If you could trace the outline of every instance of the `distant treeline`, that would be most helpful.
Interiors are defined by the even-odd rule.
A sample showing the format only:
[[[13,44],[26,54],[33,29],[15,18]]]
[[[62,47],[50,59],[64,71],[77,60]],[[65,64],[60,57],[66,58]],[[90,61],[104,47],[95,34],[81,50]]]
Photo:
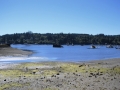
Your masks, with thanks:
[[[55,44],[53,43],[62,44],[67,44],[82,45],[97,44],[102,45],[109,44],[116,45],[120,45],[120,35],[107,35],[101,34],[93,35],[85,34],[81,34],[67,33],[69,34],[59,33],[55,34],[49,33],[44,34],[36,33],[32,33],[30,30],[29,32],[23,33],[8,34],[0,36],[0,43],[18,44]]]

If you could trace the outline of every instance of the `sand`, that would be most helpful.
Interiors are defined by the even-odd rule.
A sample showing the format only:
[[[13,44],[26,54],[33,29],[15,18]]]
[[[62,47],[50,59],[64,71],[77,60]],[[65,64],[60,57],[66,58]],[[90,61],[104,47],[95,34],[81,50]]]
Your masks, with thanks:
[[[21,56],[30,55],[34,52],[30,51],[26,51],[14,48],[10,47],[3,47],[5,48],[0,48],[0,56]]]
[[[67,62],[45,62],[27,63],[23,63],[12,66],[11,66],[4,68],[0,68],[0,90],[120,90],[120,59],[109,59],[107,60],[101,60],[86,62],[75,63]],[[2,55],[8,55],[3,53]],[[19,55],[21,51],[22,52],[21,50],[19,53]],[[16,48],[15,51],[16,53]]]

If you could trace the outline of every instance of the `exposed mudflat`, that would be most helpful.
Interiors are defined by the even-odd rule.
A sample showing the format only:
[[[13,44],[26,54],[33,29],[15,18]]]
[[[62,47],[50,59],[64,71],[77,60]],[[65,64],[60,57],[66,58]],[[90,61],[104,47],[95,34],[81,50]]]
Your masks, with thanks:
[[[20,56],[29,55],[33,53],[32,51],[26,51],[14,48],[10,47],[4,47],[0,48],[0,56]]]
[[[94,61],[83,63],[72,63],[54,62],[49,62],[31,63],[24,63],[0,69],[0,90],[120,90],[120,59],[109,59],[111,60],[106,60]]]

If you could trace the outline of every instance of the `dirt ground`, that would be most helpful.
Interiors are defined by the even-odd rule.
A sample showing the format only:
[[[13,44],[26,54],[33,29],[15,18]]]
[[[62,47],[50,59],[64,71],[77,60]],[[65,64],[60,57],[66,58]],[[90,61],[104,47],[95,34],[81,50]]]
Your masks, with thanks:
[[[3,68],[0,69],[0,90],[120,90],[120,59],[112,59],[108,60],[104,60],[94,61],[82,63],[78,63],[62,62],[48,62],[30,63],[24,63],[12,66],[10,66]]]

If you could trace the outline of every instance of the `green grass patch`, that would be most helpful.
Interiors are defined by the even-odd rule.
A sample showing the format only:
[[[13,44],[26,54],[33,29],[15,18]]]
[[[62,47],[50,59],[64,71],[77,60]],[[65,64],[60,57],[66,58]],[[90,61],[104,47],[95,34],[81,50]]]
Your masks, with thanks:
[[[47,89],[42,89],[45,90],[60,90],[56,88],[45,88]]]
[[[78,64],[62,64],[61,67],[61,71],[66,72],[72,72],[70,73],[75,72],[85,72],[86,70],[86,66],[81,66],[80,68]]]
[[[57,72],[59,71],[53,70],[44,70],[43,75],[45,76],[49,75],[47,76],[52,75],[59,73]]]
[[[7,83],[0,86],[0,90],[3,90],[7,88],[16,87],[28,86],[30,84],[28,83],[22,84],[14,82],[12,83]]]
[[[20,70],[16,70],[12,69],[14,70],[0,70],[0,75],[4,76],[5,77],[11,77],[15,78],[19,76],[25,76],[27,77],[30,76],[28,77],[32,76],[30,77],[37,76],[39,75],[33,74],[33,72],[37,72],[37,70],[33,70],[25,71],[18,69]]]

